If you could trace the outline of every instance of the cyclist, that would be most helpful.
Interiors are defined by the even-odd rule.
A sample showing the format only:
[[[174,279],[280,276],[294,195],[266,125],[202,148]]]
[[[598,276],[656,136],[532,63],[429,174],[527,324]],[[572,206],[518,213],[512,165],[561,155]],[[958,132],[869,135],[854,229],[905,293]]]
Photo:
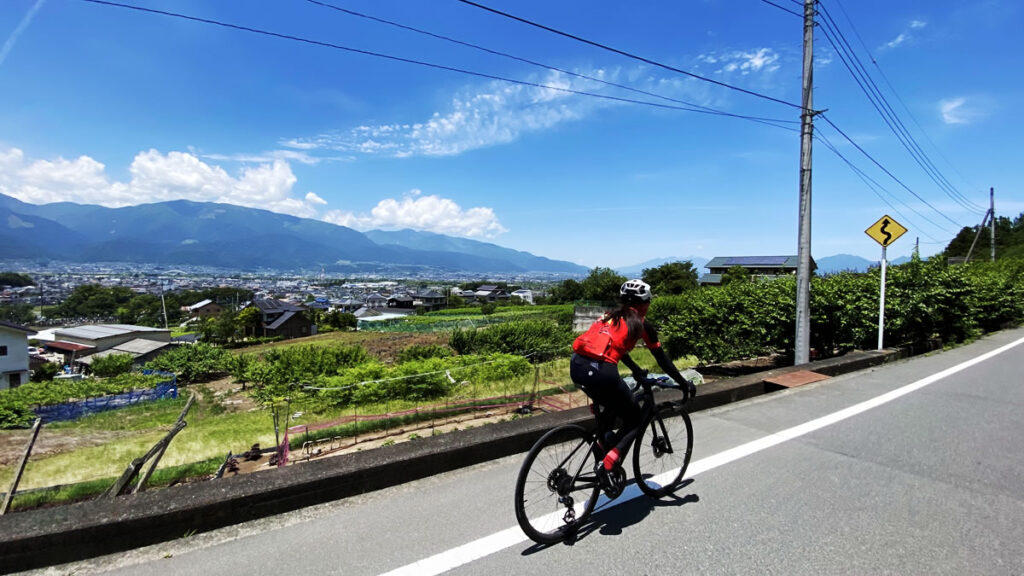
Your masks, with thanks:
[[[696,394],[696,387],[681,375],[662,348],[655,329],[646,318],[652,295],[650,286],[640,279],[626,281],[620,288],[620,306],[597,321],[574,342],[570,370],[571,380],[594,401],[598,430],[607,434],[597,442],[606,453],[597,473],[607,491],[614,489],[610,477],[620,478],[624,482],[625,476],[620,464],[635,436],[643,414],[630,388],[619,375],[618,362],[622,361],[638,381],[647,374],[628,354],[642,338],[662,370],[680,386],[688,398]],[[612,433],[616,416],[624,421],[618,432]]]

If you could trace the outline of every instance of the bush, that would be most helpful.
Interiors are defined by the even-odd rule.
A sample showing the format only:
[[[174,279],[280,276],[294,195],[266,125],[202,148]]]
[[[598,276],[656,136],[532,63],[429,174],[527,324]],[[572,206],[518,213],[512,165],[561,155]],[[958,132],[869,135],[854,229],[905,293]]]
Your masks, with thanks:
[[[399,352],[397,359],[399,363],[407,362],[431,358],[445,358],[453,355],[452,350],[446,346],[434,345],[410,345]]]
[[[93,374],[99,377],[111,377],[130,372],[133,366],[134,357],[129,354],[111,354],[109,355],[94,358],[90,366]]]
[[[519,356],[528,356],[534,361],[542,361],[569,354],[574,335],[570,328],[550,320],[519,320],[496,325],[481,329],[455,329],[449,340],[449,344],[458,354],[486,354],[501,353]]]
[[[145,365],[146,369],[162,371],[175,373],[181,383],[192,383],[210,379],[217,375],[230,373],[232,367],[231,354],[227,350],[205,343],[201,342],[193,345],[180,345],[149,362]]]

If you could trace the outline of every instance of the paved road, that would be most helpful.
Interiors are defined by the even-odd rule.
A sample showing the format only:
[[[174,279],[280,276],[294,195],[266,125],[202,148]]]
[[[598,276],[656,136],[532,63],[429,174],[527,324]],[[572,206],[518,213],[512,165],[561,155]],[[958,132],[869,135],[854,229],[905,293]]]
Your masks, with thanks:
[[[574,545],[535,547],[517,530],[510,497],[521,454],[367,495],[116,555],[39,572],[55,574],[349,574],[514,574],[1024,574],[1024,330],[1009,330],[961,348],[836,378],[694,415],[695,453],[689,476],[693,481],[673,500],[653,502],[643,497],[627,498],[595,515],[595,523]]]

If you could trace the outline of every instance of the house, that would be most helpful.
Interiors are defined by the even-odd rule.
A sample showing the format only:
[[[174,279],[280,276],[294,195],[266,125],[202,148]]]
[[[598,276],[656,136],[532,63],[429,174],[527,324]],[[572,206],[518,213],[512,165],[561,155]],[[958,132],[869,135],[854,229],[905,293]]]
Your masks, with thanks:
[[[254,307],[260,312],[261,320],[256,336],[261,337],[280,337],[287,339],[309,336],[317,333],[316,326],[303,312],[307,310],[305,306],[273,299],[257,299],[252,302],[249,307]]]
[[[36,333],[33,329],[14,323],[0,320],[0,389],[15,388],[29,380],[29,369],[28,336]]]
[[[195,318],[204,319],[217,317],[224,311],[223,307],[209,299],[206,299],[187,307],[186,308],[190,318]]]
[[[506,290],[493,285],[481,285],[473,293],[474,298],[476,301],[487,302],[494,302],[498,300],[507,300],[511,297]]]
[[[395,294],[387,299],[387,308],[410,309],[414,309],[414,297],[404,294]]]
[[[365,297],[364,302],[365,307],[373,309],[386,308],[388,305],[388,299],[377,293],[373,293]]]
[[[528,289],[520,289],[512,292],[511,296],[519,298],[525,302],[532,305],[534,303],[533,298],[533,292]]]
[[[710,271],[699,279],[699,285],[720,285],[722,281],[722,275],[732,267],[739,266],[745,269],[751,278],[766,279],[772,279],[780,276],[796,274],[798,265],[798,256],[743,256],[715,257],[704,266]],[[816,264],[811,258],[811,270],[816,270]]]
[[[430,290],[425,292],[421,292],[413,294],[414,303],[414,307],[422,307],[427,311],[431,311],[443,309],[447,307],[447,298],[442,294],[434,290]]]

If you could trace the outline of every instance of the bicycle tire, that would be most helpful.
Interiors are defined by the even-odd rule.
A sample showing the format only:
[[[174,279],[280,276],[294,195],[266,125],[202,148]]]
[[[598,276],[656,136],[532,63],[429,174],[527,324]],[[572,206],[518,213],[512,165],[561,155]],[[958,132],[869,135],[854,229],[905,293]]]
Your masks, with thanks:
[[[660,498],[672,493],[677,489],[684,476],[692,455],[693,439],[692,423],[688,414],[681,405],[672,405],[670,409],[656,413],[646,421],[643,427],[637,434],[633,449],[633,460],[634,476],[638,486],[644,493],[653,498]]]
[[[593,471],[597,460],[592,452],[593,436],[579,425],[565,425],[547,432],[529,451],[520,469],[515,486],[515,514],[520,527],[530,539],[540,544],[554,544],[566,539],[590,516],[599,496],[598,483]]]

